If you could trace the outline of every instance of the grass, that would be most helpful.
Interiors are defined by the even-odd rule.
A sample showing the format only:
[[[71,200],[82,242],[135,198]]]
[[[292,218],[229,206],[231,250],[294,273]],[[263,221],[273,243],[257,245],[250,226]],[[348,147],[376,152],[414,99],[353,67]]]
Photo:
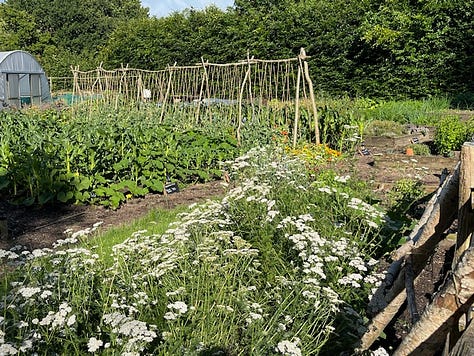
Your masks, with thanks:
[[[147,213],[144,217],[134,220],[130,223],[118,227],[114,227],[102,233],[97,234],[92,238],[84,240],[83,246],[87,248],[96,245],[98,245],[97,253],[99,254],[99,260],[104,264],[109,265],[113,262],[111,257],[113,249],[113,246],[122,243],[134,233],[134,232],[146,230],[148,234],[163,234],[168,228],[171,223],[176,220],[178,214],[182,213],[188,209],[187,205],[183,205],[170,209],[154,209]]]

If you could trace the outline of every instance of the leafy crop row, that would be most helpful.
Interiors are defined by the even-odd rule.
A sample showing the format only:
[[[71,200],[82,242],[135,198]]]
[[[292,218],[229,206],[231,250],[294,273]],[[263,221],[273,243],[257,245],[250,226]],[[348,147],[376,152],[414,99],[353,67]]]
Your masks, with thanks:
[[[48,112],[4,113],[0,116],[0,193],[21,204],[42,204],[52,201],[68,202],[97,203],[115,208],[131,196],[143,196],[149,192],[162,193],[168,180],[186,183],[210,180],[220,173],[217,163],[235,156],[237,149],[236,141],[231,135],[214,132],[206,133],[195,128],[179,129],[172,126],[158,125],[156,118],[124,117],[117,115],[100,115],[92,119],[77,115],[73,117],[66,113]]]

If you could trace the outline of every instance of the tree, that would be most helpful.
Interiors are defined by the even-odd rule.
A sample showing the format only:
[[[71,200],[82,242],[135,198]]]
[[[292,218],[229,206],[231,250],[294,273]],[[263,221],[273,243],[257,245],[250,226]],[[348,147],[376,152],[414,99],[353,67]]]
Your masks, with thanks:
[[[17,10],[5,4],[0,4],[0,47],[4,50],[12,50],[20,48],[29,48],[42,40],[41,32],[38,29],[34,17],[23,10]]]
[[[239,24],[240,20],[231,13],[225,12],[214,6],[211,6],[202,11],[188,10],[181,12],[176,12],[167,17],[141,19],[122,24],[114,30],[102,52],[102,58],[107,66],[114,67],[127,64],[134,68],[157,69],[163,69],[168,65],[172,65],[176,62],[180,65],[187,65],[201,62],[201,56],[210,61],[225,62],[244,58],[246,54],[246,48],[241,42]]]
[[[39,58],[44,67],[50,69],[49,73],[60,76],[69,75],[69,66],[81,63],[87,68],[95,67],[97,63],[97,54],[107,41],[110,34],[116,26],[131,19],[142,18],[147,18],[149,11],[141,7],[139,0],[6,0],[2,7],[7,13],[2,16],[8,39],[10,46],[30,51]],[[43,54],[47,54],[46,58]]]
[[[406,0],[385,2],[368,14],[361,26],[364,46],[359,56],[358,67],[360,78],[365,77],[360,83],[366,91],[368,83],[379,83],[378,89],[388,95],[403,94],[410,97],[419,97],[473,89],[473,62],[470,54],[473,50],[473,27],[472,16],[474,5],[472,1],[448,1],[426,0],[415,2]]]

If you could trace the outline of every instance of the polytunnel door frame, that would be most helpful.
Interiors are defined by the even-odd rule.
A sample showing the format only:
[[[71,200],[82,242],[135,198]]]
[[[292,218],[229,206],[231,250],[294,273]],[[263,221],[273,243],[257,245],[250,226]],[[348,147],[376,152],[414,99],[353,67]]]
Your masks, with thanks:
[[[25,104],[28,105],[39,105],[42,101],[42,97],[41,74],[37,73],[6,73],[6,85],[5,102],[9,105],[18,108]]]
[[[6,88],[5,97],[5,101],[7,105],[11,105],[19,108],[21,103],[20,88],[20,74],[16,73],[6,73],[6,83],[5,90]]]
[[[41,75],[39,74],[30,74],[29,77],[30,92],[31,102],[32,105],[37,105],[41,104],[42,93],[41,82]]]

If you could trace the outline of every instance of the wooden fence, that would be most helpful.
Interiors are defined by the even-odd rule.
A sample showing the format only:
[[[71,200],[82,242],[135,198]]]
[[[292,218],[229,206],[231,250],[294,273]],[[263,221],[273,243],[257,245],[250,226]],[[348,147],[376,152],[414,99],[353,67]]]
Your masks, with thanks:
[[[224,64],[210,63],[202,59],[201,63],[191,66],[169,66],[164,70],[153,71],[124,67],[112,70],[106,70],[101,66],[91,71],[82,71],[77,67],[72,68],[72,99],[78,102],[93,105],[99,102],[115,107],[152,105],[160,109],[159,118],[161,122],[168,115],[174,115],[179,111],[193,116],[197,123],[202,120],[212,120],[219,116],[225,116],[233,119],[237,129],[237,137],[240,141],[241,125],[250,117],[263,117],[271,115],[282,120],[285,125],[291,128],[293,145],[296,145],[301,123],[302,102],[304,101],[305,120],[304,124],[314,138],[315,143],[320,144],[318,119],[313,86],[310,76],[306,53],[302,47],[298,57],[276,60],[261,60],[248,56],[246,60]]]

